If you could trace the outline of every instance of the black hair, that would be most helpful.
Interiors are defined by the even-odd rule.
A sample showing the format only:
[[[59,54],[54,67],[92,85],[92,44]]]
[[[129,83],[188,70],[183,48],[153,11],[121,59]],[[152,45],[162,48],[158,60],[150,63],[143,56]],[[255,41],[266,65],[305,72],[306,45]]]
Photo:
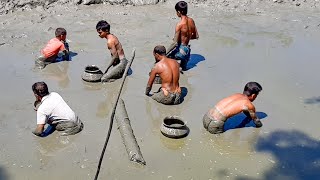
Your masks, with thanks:
[[[244,94],[248,96],[252,96],[250,95],[254,94],[258,95],[261,90],[262,92],[262,87],[259,83],[255,82],[249,82],[245,85],[243,93]]]
[[[44,82],[37,82],[33,84],[32,87],[33,92],[37,95],[41,97],[43,97],[49,94],[48,87],[46,83]]]
[[[184,1],[181,1],[177,2],[175,6],[175,10],[178,11],[183,15],[187,15],[188,7],[187,3]]]
[[[159,45],[155,47],[153,52],[158,54],[161,55],[166,55],[166,48],[164,46],[160,45]]]
[[[57,28],[55,32],[55,36],[57,37],[62,35],[66,35],[67,33],[67,31],[63,28]]]
[[[110,25],[107,21],[103,20],[102,20],[98,22],[96,26],[96,30],[98,31],[99,30],[106,31],[110,31]]]

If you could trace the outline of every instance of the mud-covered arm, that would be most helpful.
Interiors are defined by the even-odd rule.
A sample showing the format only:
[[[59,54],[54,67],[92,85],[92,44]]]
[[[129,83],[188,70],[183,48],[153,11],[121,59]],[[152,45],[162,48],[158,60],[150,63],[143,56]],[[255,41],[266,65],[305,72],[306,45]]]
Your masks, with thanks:
[[[153,68],[151,69],[153,70],[151,70],[149,78],[145,92],[145,93],[148,97],[150,94],[149,94],[152,88],[153,83],[156,76],[157,70],[155,67]]]
[[[69,44],[65,41],[63,41],[64,47],[64,48],[62,52],[63,52],[63,57],[62,55],[63,60],[69,60]]]
[[[180,26],[177,25],[175,29],[175,34],[173,40],[173,41],[168,48],[167,51],[168,52],[172,51],[176,46],[178,44],[180,33]]]
[[[110,45],[108,42],[108,47],[111,53],[111,60],[108,66],[107,67],[106,71],[105,72],[106,74],[109,69],[114,63],[117,58],[118,60],[118,56],[115,44],[114,43],[110,43]]]
[[[63,56],[62,57],[63,59],[68,61],[69,59],[69,51],[65,50],[63,52]]]
[[[197,28],[195,24],[195,21],[194,23],[196,36],[196,39],[199,39],[199,36]]]
[[[32,133],[36,135],[37,136],[41,137],[43,133],[45,124],[38,124],[36,128]]]
[[[253,106],[245,107],[245,110],[244,108],[243,112],[248,118],[252,119],[254,123],[256,126],[257,127],[261,127],[262,125],[262,124],[259,118],[256,114],[256,111],[254,106],[252,105]]]

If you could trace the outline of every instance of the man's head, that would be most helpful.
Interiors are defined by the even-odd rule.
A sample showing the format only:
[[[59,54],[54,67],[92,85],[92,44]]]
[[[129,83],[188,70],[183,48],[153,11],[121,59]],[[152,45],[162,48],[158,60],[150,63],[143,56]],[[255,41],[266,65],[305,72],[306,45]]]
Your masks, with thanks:
[[[245,93],[246,97],[247,95],[250,101],[254,101],[259,93],[261,90],[262,92],[262,87],[259,83],[255,82],[249,82],[245,85],[243,93],[244,95]]]
[[[158,62],[161,58],[162,60],[162,57],[166,55],[166,48],[164,46],[160,45],[159,45],[155,47],[153,51],[153,54],[155,58],[156,62]]]
[[[96,26],[96,29],[99,35],[99,37],[104,38],[110,33],[110,25],[107,21],[103,20],[102,20],[98,22]]]
[[[46,83],[44,82],[37,82],[32,85],[32,89],[34,94],[37,99],[37,100],[41,100],[41,98],[49,94],[48,87]]]
[[[63,28],[57,28],[55,32],[55,36],[59,39],[65,41],[66,39],[67,31]]]
[[[187,15],[188,7],[186,2],[184,1],[179,1],[177,4],[176,2],[175,9],[177,13],[177,16],[180,17],[182,16],[180,15]]]

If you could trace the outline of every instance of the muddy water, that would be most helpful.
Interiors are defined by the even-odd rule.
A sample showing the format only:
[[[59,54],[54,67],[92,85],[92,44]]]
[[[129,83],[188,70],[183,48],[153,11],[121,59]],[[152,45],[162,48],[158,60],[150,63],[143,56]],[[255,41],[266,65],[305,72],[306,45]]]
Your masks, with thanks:
[[[187,95],[181,105],[173,106],[165,106],[157,103],[143,94],[150,69],[153,63],[152,50],[155,45],[169,42],[177,19],[173,10],[169,5],[141,7],[106,7],[91,6],[86,9],[56,11],[55,15],[41,11],[17,13],[9,17],[2,17],[1,35],[6,45],[0,46],[2,64],[0,68],[1,75],[0,146],[0,179],[93,179],[108,127],[111,110],[120,82],[109,84],[95,84],[83,82],[80,76],[87,64],[95,64],[104,69],[109,60],[109,55],[106,51],[104,41],[98,38],[94,28],[96,21],[108,17],[112,25],[110,30],[120,38],[128,58],[133,47],[137,48],[136,57],[132,66],[132,74],[128,77],[123,90],[122,97],[125,101],[133,129],[147,165],[143,167],[129,162],[118,131],[115,125],[105,156],[99,179],[290,179],[312,179],[319,176],[319,140],[320,134],[318,130],[319,102],[319,56],[320,37],[317,17],[319,13],[292,12],[284,10],[279,12],[235,14],[212,14],[209,8],[196,9],[191,7],[190,14],[195,18],[200,34],[200,40],[192,42],[192,59],[189,65],[190,70],[181,76],[180,83]],[[61,137],[56,132],[45,138],[34,137],[31,132],[35,126],[36,116],[32,106],[34,99],[30,86],[37,81],[45,81],[49,86],[50,91],[58,92],[79,116],[85,124],[84,130],[75,136]],[[244,84],[249,81],[258,81],[263,87],[263,91],[254,102],[264,125],[261,129],[253,128],[251,124],[244,128],[233,129],[244,118],[241,114],[225,124],[228,131],[220,135],[210,135],[203,129],[201,120],[204,113],[220,99],[233,93],[242,91]],[[55,63],[40,71],[33,68],[33,60],[37,51],[54,33],[47,27],[56,27],[58,22],[67,28],[70,47],[74,52],[72,61]],[[163,118],[168,115],[179,115],[185,120],[191,131],[186,138],[179,140],[166,139],[160,132],[159,127]],[[38,20],[42,22],[34,24],[27,17]],[[46,15],[44,19],[40,18],[39,14]],[[159,87],[154,85],[153,92]],[[9,38],[13,35],[21,38]]]

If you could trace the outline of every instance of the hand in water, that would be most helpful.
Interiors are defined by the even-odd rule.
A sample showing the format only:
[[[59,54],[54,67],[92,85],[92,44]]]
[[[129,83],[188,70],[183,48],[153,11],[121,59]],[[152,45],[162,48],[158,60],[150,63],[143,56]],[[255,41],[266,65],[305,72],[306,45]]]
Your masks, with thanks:
[[[253,120],[253,121],[257,128],[263,127],[262,126],[262,122],[259,120]]]
[[[148,96],[152,96],[149,94],[151,90],[151,87],[146,87],[145,94]]]

